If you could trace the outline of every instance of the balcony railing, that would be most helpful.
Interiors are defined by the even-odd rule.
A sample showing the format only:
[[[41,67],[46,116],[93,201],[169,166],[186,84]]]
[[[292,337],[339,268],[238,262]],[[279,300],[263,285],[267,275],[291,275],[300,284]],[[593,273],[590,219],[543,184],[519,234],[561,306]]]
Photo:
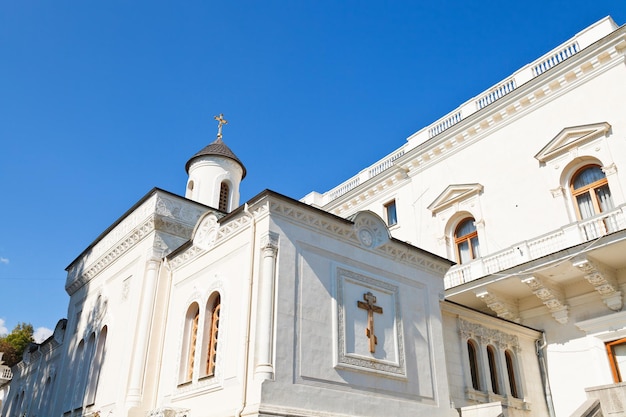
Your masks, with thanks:
[[[445,276],[444,283],[446,289],[466,283],[488,275],[497,273],[501,271],[573,246],[593,240],[613,232],[626,229],[626,204],[611,211],[563,227],[549,233],[530,240],[524,241],[510,247],[475,260],[469,263],[453,266]]]
[[[613,31],[618,28],[610,18],[606,18],[585,29],[572,38],[536,60],[520,69],[510,76],[471,99],[444,116],[410,136],[407,144],[331,190],[322,194],[315,193],[316,197],[311,197],[317,205],[323,206],[340,197],[354,188],[391,167],[393,160],[404,153],[405,147],[407,151],[419,145],[440,134],[469,116],[505,96],[527,82],[552,68]],[[302,201],[312,203],[306,196]]]
[[[11,368],[10,368],[7,366],[1,365],[0,368],[0,380],[11,380],[13,376],[12,373]]]

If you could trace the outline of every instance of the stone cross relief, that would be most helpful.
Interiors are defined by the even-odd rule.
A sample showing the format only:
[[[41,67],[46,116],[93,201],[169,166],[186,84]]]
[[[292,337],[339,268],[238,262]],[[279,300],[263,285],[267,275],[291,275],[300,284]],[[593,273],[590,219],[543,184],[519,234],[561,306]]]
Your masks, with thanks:
[[[218,121],[218,130],[217,139],[221,139],[222,137],[222,126],[228,124],[228,121],[225,119],[223,114],[219,114],[219,116],[214,116],[214,120]]]
[[[368,292],[363,294],[363,298],[365,302],[361,301],[357,301],[357,306],[358,308],[366,310],[368,315],[368,324],[365,330],[366,335],[369,339],[369,347],[370,353],[375,353],[375,350],[377,342],[377,338],[374,333],[374,313],[382,314],[383,312],[382,307],[375,305],[376,301],[376,297],[370,292]]]

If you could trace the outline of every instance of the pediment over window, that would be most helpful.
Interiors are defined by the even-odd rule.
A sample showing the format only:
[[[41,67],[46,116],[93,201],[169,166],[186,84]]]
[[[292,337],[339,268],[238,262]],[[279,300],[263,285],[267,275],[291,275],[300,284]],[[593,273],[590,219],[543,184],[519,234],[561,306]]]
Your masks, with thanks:
[[[591,124],[578,126],[566,127],[549,142],[535,157],[539,162],[545,162],[574,148],[582,145],[592,140],[604,135],[611,129],[611,125],[605,122]]]
[[[434,214],[456,203],[463,201],[473,195],[479,194],[483,190],[483,186],[477,182],[473,184],[457,184],[449,185],[428,207]]]

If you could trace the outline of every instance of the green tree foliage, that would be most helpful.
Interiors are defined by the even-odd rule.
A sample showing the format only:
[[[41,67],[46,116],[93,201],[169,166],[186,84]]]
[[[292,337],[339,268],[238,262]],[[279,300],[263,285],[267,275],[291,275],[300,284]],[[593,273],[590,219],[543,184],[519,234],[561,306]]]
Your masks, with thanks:
[[[32,324],[23,323],[19,323],[9,334],[0,338],[0,352],[4,352],[2,359],[5,363],[4,364],[11,367],[18,363],[22,358],[22,356],[27,347],[34,341],[33,336],[34,330]]]

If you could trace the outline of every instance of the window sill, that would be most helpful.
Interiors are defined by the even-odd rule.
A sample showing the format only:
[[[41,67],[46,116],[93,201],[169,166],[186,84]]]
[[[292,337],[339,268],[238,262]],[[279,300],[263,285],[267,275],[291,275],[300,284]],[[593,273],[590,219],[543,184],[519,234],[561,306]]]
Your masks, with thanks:
[[[530,404],[522,399],[520,399],[513,397],[508,397],[493,393],[489,393],[481,391],[477,391],[474,388],[466,390],[466,398],[469,400],[475,401],[479,403],[483,403],[498,402],[505,406],[509,408],[513,408],[523,410],[530,410]]]

